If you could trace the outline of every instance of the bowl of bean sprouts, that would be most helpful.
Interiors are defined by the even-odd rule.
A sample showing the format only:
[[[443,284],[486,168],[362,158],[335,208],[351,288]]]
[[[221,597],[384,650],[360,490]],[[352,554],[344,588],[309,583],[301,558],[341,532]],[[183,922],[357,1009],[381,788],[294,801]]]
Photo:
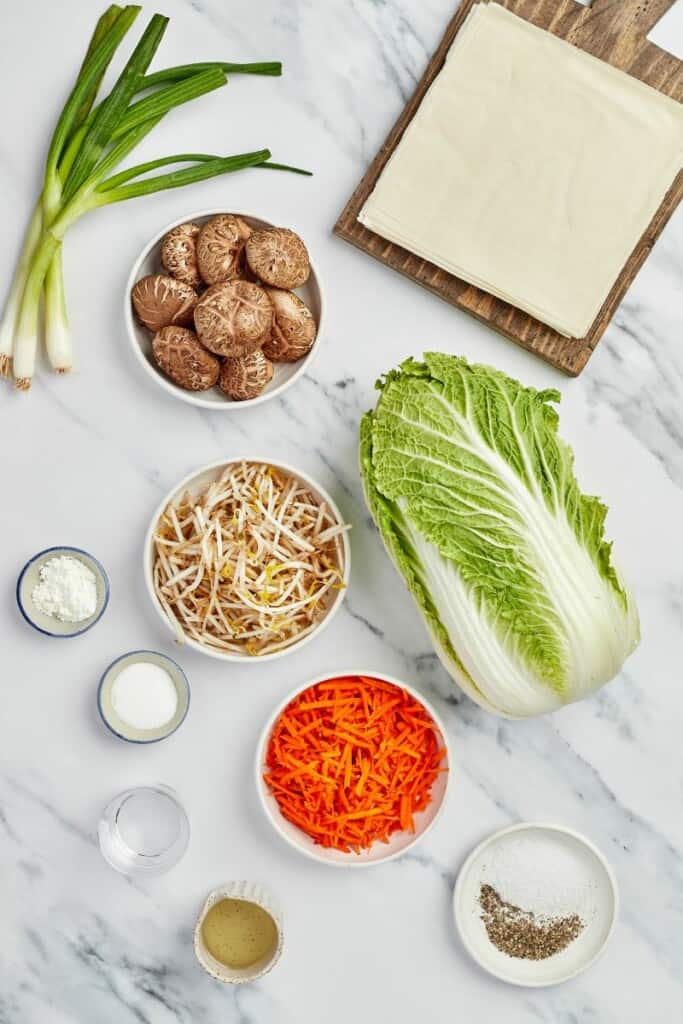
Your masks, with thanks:
[[[306,644],[330,622],[343,600],[350,572],[349,528],[330,495],[306,474],[279,461],[250,457],[217,462],[196,470],[173,488],[154,512],[145,540],[144,578],[154,608],[177,641],[220,660],[260,662],[277,658]]]

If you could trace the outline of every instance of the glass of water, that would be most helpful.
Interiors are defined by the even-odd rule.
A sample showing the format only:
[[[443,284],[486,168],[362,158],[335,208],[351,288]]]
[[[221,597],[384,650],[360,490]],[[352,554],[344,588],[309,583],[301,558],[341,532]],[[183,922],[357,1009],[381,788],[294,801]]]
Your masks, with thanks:
[[[98,824],[98,838],[102,854],[109,864],[118,871],[129,876],[160,875],[174,866],[183,856],[189,843],[190,829],[188,818],[174,790],[162,784],[125,790],[107,805]]]

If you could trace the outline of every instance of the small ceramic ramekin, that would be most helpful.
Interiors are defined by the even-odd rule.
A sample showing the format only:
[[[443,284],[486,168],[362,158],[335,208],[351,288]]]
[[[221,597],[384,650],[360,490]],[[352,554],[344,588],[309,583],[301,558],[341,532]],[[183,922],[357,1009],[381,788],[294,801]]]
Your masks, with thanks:
[[[214,217],[229,211],[245,221],[254,231],[276,226],[272,221],[241,211],[230,211],[209,209],[190,213],[169,223],[149,241],[135,260],[126,287],[124,298],[124,319],[132,352],[142,370],[156,385],[183,402],[206,409],[230,412],[251,408],[281,395],[309,370],[319,351],[325,329],[323,291],[320,272],[314,260],[310,259],[310,275],[308,281],[295,291],[310,309],[317,324],[316,338],[309,352],[298,361],[291,363],[275,363],[273,377],[260,396],[244,401],[232,400],[215,387],[203,392],[192,392],[181,388],[163,374],[153,359],[151,345],[152,335],[135,318],[131,305],[131,291],[136,282],[146,275],[166,272],[161,265],[160,256],[161,242],[165,235],[180,224],[190,222],[202,225]]]
[[[92,628],[102,617],[108,605],[110,593],[109,579],[103,566],[94,556],[79,548],[68,546],[53,546],[37,553],[25,564],[18,578],[16,588],[16,597],[18,608],[26,622],[39,632],[50,637],[61,638],[70,638],[80,636]],[[96,578],[97,601],[95,613],[87,619],[80,622],[64,622],[57,618],[40,612],[33,604],[31,595],[33,590],[40,581],[40,570],[43,564],[51,558],[61,556],[70,556],[80,561],[92,571]]]
[[[449,783],[451,758],[445,727],[437,713],[421,693],[399,679],[376,671],[355,669],[322,675],[296,688],[278,706],[267,721],[257,744],[255,760],[255,782],[261,806],[268,820],[278,834],[292,847],[313,860],[336,867],[366,868],[395,859],[414,847],[432,828],[443,808]],[[293,699],[312,686],[339,676],[361,676],[392,684],[408,693],[423,706],[433,722],[439,743],[447,751],[443,765],[447,770],[440,773],[432,788],[430,803],[425,809],[415,815],[415,832],[396,831],[386,843],[376,842],[369,848],[358,853],[341,851],[316,844],[313,839],[283,816],[275,798],[265,782],[264,771],[269,740],[278,718]]]
[[[98,687],[97,698],[98,709],[103,722],[110,731],[119,738],[128,742],[143,744],[159,742],[173,734],[183,723],[188,713],[190,702],[190,689],[188,680],[183,670],[173,659],[159,652],[147,650],[135,650],[127,653],[114,660],[103,673]],[[127,666],[141,662],[147,662],[158,666],[167,672],[175,688],[178,700],[176,713],[165,725],[156,729],[144,730],[132,728],[119,717],[111,701],[111,689],[118,674]]]
[[[241,984],[255,981],[269,972],[279,960],[282,954],[284,939],[282,914],[276,899],[263,885],[247,881],[234,881],[220,886],[210,892],[198,917],[194,932],[194,948],[197,959],[202,968],[215,980],[228,984]],[[273,920],[277,933],[277,942],[271,954],[247,968],[233,969],[216,960],[207,949],[202,937],[202,924],[209,910],[223,899],[241,900],[261,907]]]

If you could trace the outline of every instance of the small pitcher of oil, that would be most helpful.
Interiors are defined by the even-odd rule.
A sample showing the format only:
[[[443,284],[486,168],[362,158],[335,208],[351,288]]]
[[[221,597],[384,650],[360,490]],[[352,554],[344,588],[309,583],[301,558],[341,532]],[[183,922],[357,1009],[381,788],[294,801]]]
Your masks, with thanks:
[[[205,901],[194,931],[194,950],[200,965],[215,979],[225,983],[243,983],[256,980],[270,971],[280,958],[283,945],[282,917],[276,901],[266,888],[256,883],[240,881],[227,883],[213,890]]]

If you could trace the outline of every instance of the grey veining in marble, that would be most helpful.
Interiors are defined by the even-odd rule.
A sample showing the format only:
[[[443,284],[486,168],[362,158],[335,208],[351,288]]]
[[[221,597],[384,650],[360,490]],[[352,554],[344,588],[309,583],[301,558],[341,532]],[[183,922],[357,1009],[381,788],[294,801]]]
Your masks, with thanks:
[[[3,479],[2,707],[0,741],[0,1024],[355,1024],[469,1021],[515,1024],[673,1024],[683,1019],[683,695],[680,678],[683,644],[683,358],[681,301],[683,214],[674,218],[630,291],[585,374],[573,382],[331,236],[332,223],[411,91],[453,10],[448,0],[169,0],[162,6],[171,19],[158,64],[283,58],[283,79],[240,79],[164,122],[140,148],[141,159],[164,152],[209,148],[228,153],[269,145],[277,159],[314,168],[312,180],[253,171],[89,216],[69,235],[65,249],[66,281],[79,367],[59,381],[42,368],[30,397],[3,389],[0,403]],[[644,641],[619,678],[590,700],[539,721],[509,724],[485,714],[456,691],[436,660],[412,603],[390,567],[363,504],[356,466],[357,420],[374,400],[373,381],[401,359],[429,346],[495,364],[532,384],[562,390],[562,432],[575,449],[580,482],[610,505],[609,529],[639,599]],[[329,489],[352,524],[353,573],[347,600],[331,628],[304,650],[273,664],[230,668],[173,646],[146,600],[141,571],[141,543],[148,519],[163,493],[196,465],[251,449],[299,465]],[[127,349],[121,312],[127,270],[144,242],[167,221],[202,207],[242,208],[300,230],[322,268],[328,305],[328,335],[313,370],[279,401],[231,416],[181,406],[143,379]],[[428,693],[447,723],[454,750],[454,785],[445,814],[423,844],[399,861],[365,872],[336,871],[301,859],[272,833],[257,805],[252,776],[253,751],[264,719],[287,691],[315,674],[360,665],[402,676]],[[450,913],[451,886],[465,854],[490,831],[521,819],[556,821],[587,833],[612,861],[620,885],[623,911],[613,942],[598,965],[566,986],[540,991],[511,989],[478,971],[456,939]],[[4,203],[3,281],[28,214],[49,129],[99,4],[33,0],[2,9],[4,118],[0,181]],[[282,964],[259,984],[234,990],[212,982],[193,961],[191,927],[207,890],[241,876],[262,880],[276,892],[285,909],[287,942]],[[101,671],[115,656],[136,646],[164,649],[181,661],[193,688],[192,708],[183,729],[162,744],[136,749],[109,736],[98,721],[94,696]],[[54,641],[29,631],[14,608],[12,584],[24,560],[39,548],[59,543],[82,545],[103,561],[111,577],[112,602],[102,623],[77,641]],[[192,839],[184,862],[162,879],[132,883],[110,870],[98,854],[97,817],[112,795],[130,785],[161,780],[177,788],[192,820]]]

